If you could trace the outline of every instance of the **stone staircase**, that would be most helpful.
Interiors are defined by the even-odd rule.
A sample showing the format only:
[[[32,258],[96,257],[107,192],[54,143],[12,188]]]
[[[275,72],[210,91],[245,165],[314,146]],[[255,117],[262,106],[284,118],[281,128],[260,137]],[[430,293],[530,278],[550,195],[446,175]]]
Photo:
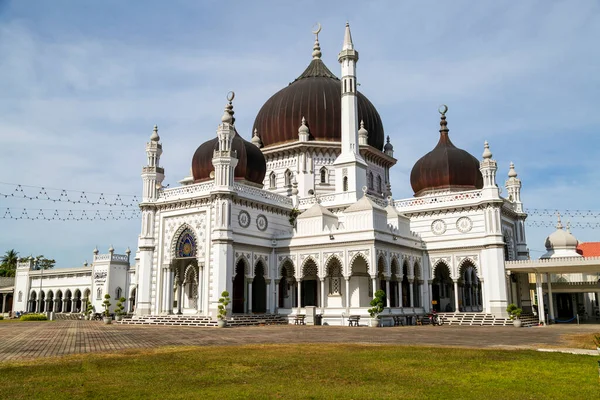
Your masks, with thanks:
[[[510,326],[514,323],[509,318],[497,317],[492,314],[471,312],[457,312],[455,313],[438,313],[444,321],[450,325],[473,326]],[[538,326],[538,318],[530,314],[522,314],[521,319],[523,327]]]
[[[54,320],[78,320],[83,319],[83,315],[80,313],[55,313],[54,316]]]
[[[154,325],[177,326],[206,327],[217,327],[217,321],[205,316],[189,315],[166,315],[162,316],[135,316],[125,317],[120,324],[137,325]],[[288,319],[284,316],[276,314],[263,314],[259,315],[234,315],[227,320],[227,326],[249,326],[272,325],[288,325]]]

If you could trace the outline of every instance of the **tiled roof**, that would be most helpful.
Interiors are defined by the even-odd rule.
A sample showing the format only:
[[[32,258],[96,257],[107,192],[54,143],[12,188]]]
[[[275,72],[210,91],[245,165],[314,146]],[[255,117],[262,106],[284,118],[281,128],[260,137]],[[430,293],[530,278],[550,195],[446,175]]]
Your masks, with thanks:
[[[596,257],[600,256],[600,242],[585,242],[583,243],[579,243],[577,247],[577,252],[583,256],[584,257]]]

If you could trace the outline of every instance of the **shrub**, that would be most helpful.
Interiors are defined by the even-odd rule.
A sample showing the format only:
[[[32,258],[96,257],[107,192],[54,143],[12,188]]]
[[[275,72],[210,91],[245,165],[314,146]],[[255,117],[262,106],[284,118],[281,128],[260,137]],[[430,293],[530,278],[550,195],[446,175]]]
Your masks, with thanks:
[[[371,318],[376,318],[384,310],[386,299],[386,293],[382,290],[377,290],[374,295],[374,297],[371,301],[370,304],[372,308],[368,309],[369,315],[370,313]]]
[[[46,321],[47,319],[46,315],[42,314],[24,314],[26,315],[22,315],[20,318],[21,321]]]
[[[2,316],[0,316],[0,320],[3,320],[5,318]]]
[[[105,299],[102,304],[105,309],[104,312],[103,311],[105,317],[110,317],[110,312],[109,307],[110,309],[111,304],[109,300],[110,298],[110,296],[107,292],[104,297]]]
[[[119,298],[117,304],[116,302],[116,306],[115,311],[116,315],[120,316],[125,314],[124,310],[125,308],[123,304],[124,304],[126,300],[124,297],[120,297],[122,298]]]
[[[225,320],[226,318],[227,311],[226,307],[230,302],[229,294],[227,291],[223,291],[219,300],[218,311],[217,318],[220,320]]]
[[[510,303],[512,304],[509,304],[506,310],[509,314],[511,320],[518,319],[519,319],[523,311],[522,309],[517,307],[514,303]]]

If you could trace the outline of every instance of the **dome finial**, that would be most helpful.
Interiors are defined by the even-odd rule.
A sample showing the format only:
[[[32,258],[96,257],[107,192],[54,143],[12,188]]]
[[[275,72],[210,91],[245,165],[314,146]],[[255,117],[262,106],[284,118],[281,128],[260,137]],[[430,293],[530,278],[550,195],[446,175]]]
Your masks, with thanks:
[[[483,159],[491,159],[492,157],[492,153],[489,148],[489,144],[487,140],[484,143],[484,149],[483,156],[482,154]]]
[[[259,148],[263,148],[261,147],[263,146],[262,141],[258,133],[258,129],[256,128],[255,127],[254,132],[251,141],[253,144]]]
[[[571,225],[570,221],[567,221],[566,227],[566,231],[567,233],[571,233],[570,231]]]
[[[153,133],[151,135],[150,140],[156,142],[157,142],[161,139],[160,138],[158,134],[158,126],[156,125],[154,125]]]
[[[353,50],[354,48],[350,30],[349,22],[347,20],[345,27],[344,43],[343,44],[342,50]]]
[[[447,127],[446,114],[448,110],[448,109],[447,105],[442,105],[438,108],[438,112],[441,114],[440,129],[440,133],[446,133],[446,134],[450,131]]]
[[[300,142],[301,141],[308,141],[309,139],[309,135],[310,131],[308,126],[307,126],[305,117],[303,115],[301,122],[301,124],[298,130],[298,134]]]
[[[515,172],[514,164],[515,163],[511,162],[509,168],[508,177],[511,178],[516,178],[518,175],[516,171]]]
[[[556,228],[557,230],[561,230],[563,229],[563,225],[562,225],[560,212],[557,211],[557,223]]]
[[[393,155],[392,153],[394,148],[390,141],[390,137],[388,134],[386,141],[386,143],[384,147],[384,151],[389,155],[391,156]]]
[[[368,143],[368,132],[365,128],[364,120],[361,120],[360,124],[360,128],[358,131],[359,145],[367,145]]]
[[[313,59],[320,59],[322,54],[321,52],[320,45],[318,38],[318,36],[322,28],[321,24],[317,22],[315,25],[317,26],[317,29],[313,30],[312,33],[315,34],[315,41],[314,43],[312,55]]]
[[[235,93],[231,90],[227,95],[228,104],[226,105],[223,116],[222,117],[222,122],[224,123],[228,123],[233,125],[235,121],[233,108],[232,102],[235,97]]]

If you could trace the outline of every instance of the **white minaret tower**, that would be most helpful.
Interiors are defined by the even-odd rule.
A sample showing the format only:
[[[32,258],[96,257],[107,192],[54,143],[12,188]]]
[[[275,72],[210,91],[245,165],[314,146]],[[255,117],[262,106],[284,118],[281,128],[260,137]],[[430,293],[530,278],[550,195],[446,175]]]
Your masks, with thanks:
[[[162,187],[162,183],[164,178],[164,169],[159,165],[160,157],[162,153],[162,146],[159,142],[158,128],[155,124],[153,132],[150,138],[150,142],[146,144],[147,165],[143,167],[142,173],[143,189],[142,201],[140,207],[142,214],[142,222],[141,233],[138,240],[138,244],[140,260],[138,273],[138,298],[136,308],[136,315],[147,315],[152,313],[151,306],[152,279],[153,259],[155,249],[154,230],[156,210],[153,204],[158,198],[159,191]]]
[[[505,183],[508,195],[508,199],[515,204],[515,211],[519,212],[523,212],[523,208],[520,195],[521,189],[521,181],[517,177],[517,173],[515,170],[513,161],[510,164],[508,175],[508,179]]]
[[[336,171],[336,192],[348,192],[348,200],[356,200],[363,195],[362,187],[366,186],[366,171],[367,165],[361,156],[359,151],[358,130],[358,116],[356,78],[356,64],[359,58],[358,53],[354,48],[348,22],[346,23],[344,41],[342,49],[338,56],[341,67],[341,153],[334,163]]]
[[[482,155],[483,160],[480,163],[480,169],[483,179],[483,192],[489,197],[498,198],[500,193],[496,182],[497,162],[492,159],[493,154],[490,150],[489,145],[486,140],[484,143],[484,151]]]
[[[529,259],[529,252],[527,248],[525,229],[525,220],[527,215],[524,211],[523,204],[520,196],[521,194],[521,180],[517,178],[517,173],[515,170],[513,161],[511,162],[508,174],[508,180],[504,183],[507,190],[508,200],[514,204],[514,210],[517,214],[516,229],[516,255],[517,259]]]
[[[218,149],[214,151],[212,162],[215,169],[214,180],[215,187],[213,191],[211,214],[214,221],[213,229],[211,234],[213,259],[212,260],[212,290],[209,294],[209,312],[214,319],[217,315],[218,301],[221,293],[226,290],[232,292],[231,266],[234,262],[232,219],[232,200],[235,195],[234,182],[234,174],[238,161],[236,151],[232,149],[232,142],[236,134],[234,124],[235,120],[232,102],[235,96],[234,92],[230,92],[227,97],[228,103],[221,119],[222,123],[217,127]]]

